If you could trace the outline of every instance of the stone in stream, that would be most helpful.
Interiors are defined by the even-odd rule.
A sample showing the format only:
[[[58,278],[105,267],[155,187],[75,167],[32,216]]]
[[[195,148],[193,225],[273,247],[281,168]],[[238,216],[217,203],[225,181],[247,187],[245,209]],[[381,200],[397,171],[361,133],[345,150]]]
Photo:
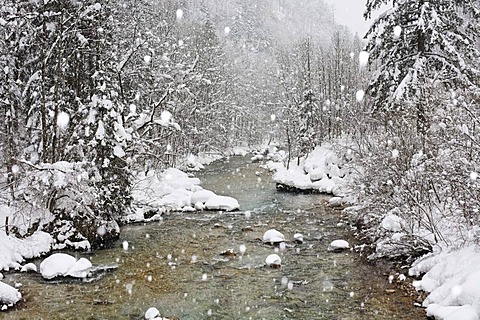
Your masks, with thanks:
[[[277,268],[279,268],[281,265],[281,257],[276,254],[271,254],[266,258],[265,262],[268,267]]]
[[[40,272],[45,279],[52,279],[59,276],[69,276],[79,278],[86,278],[89,274],[92,267],[91,263],[88,259],[82,258],[78,260],[74,257],[70,255],[62,253],[55,253],[43,260],[40,266]]]
[[[348,242],[344,240],[336,240],[332,241],[328,249],[330,251],[339,251],[347,249],[351,248],[350,247]]]
[[[263,236],[263,242],[273,244],[283,242],[285,241],[285,236],[280,232],[275,229],[270,229],[266,231]]]
[[[152,320],[156,318],[160,315],[160,313],[158,309],[154,307],[150,307],[145,313],[145,319],[150,320]]]
[[[295,242],[301,244],[304,242],[304,239],[302,234],[298,233],[295,233],[293,237]]]
[[[22,267],[20,271],[22,272],[26,272],[30,271],[37,272],[37,266],[35,264],[31,263],[28,263],[23,266]]]
[[[330,207],[337,208],[343,206],[344,202],[343,198],[341,197],[333,197],[329,199],[328,203]]]
[[[21,299],[22,297],[21,293],[16,289],[7,284],[0,281],[0,311],[6,310],[7,308],[11,307]]]

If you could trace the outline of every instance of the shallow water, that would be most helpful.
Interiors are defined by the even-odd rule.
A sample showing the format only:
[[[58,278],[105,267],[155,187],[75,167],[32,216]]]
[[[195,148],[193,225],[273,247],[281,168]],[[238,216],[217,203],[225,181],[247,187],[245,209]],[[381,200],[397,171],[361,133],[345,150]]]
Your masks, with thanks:
[[[386,270],[363,262],[352,252],[333,253],[327,250],[329,243],[336,239],[348,239],[349,235],[338,211],[326,209],[324,203],[327,197],[321,195],[291,194],[277,192],[268,174],[256,164],[249,164],[247,158],[235,157],[228,162],[215,163],[200,175],[204,187],[219,193],[236,197],[240,201],[242,211],[231,213],[204,212],[200,213],[175,213],[165,216],[163,221],[149,224],[130,225],[123,228],[121,238],[112,248],[76,255],[89,257],[94,265],[118,265],[118,269],[104,274],[101,278],[90,283],[80,281],[48,282],[34,274],[11,274],[5,279],[7,283],[21,283],[24,300],[16,309],[1,315],[2,319],[142,319],[146,310],[154,305],[164,316],[182,319],[420,319],[425,316],[423,310],[413,307],[413,299],[398,291],[387,295],[385,290],[394,288],[388,281]],[[294,233],[301,232],[305,238],[304,244],[288,243],[284,250],[263,244],[261,238],[264,232],[275,227],[291,241]],[[273,269],[262,266],[267,255],[276,252],[282,257],[282,268]],[[129,249],[125,251],[122,246],[123,241],[128,241]],[[230,248],[235,255],[221,255]],[[239,253],[241,244],[247,248],[244,254]]]

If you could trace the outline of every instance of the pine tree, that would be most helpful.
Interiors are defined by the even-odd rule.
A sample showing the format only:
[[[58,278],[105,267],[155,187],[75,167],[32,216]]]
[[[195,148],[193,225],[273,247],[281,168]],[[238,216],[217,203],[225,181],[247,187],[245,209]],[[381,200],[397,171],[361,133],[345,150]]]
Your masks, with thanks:
[[[374,111],[379,112],[399,112],[408,114],[417,120],[417,132],[424,133],[428,126],[427,98],[437,90],[464,88],[469,89],[478,87],[480,74],[478,67],[480,62],[480,53],[477,46],[476,38],[480,31],[478,23],[479,14],[478,1],[416,0],[393,1],[389,0],[367,0],[365,18],[371,18],[372,12],[382,5],[392,3],[392,7],[383,14],[374,22],[366,36],[369,40],[367,50],[370,54],[370,63],[376,65],[376,69],[369,83],[368,92],[373,98]]]

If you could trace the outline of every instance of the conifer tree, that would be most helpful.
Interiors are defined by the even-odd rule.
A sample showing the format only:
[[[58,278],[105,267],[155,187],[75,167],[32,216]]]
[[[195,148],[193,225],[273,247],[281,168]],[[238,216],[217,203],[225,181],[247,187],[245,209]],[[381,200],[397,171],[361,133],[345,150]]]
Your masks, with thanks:
[[[379,112],[395,112],[406,113],[417,120],[417,132],[424,133],[428,127],[427,110],[427,100],[430,95],[439,90],[461,88],[470,89],[478,87],[480,74],[479,68],[480,56],[476,40],[479,33],[478,17],[479,13],[478,1],[414,0],[393,1],[389,0],[367,0],[365,18],[370,18],[373,11],[385,4],[392,4],[392,8],[383,13],[372,25],[366,36],[369,40],[367,47],[370,57],[370,63],[377,66],[368,86],[368,92],[373,97],[374,111]]]

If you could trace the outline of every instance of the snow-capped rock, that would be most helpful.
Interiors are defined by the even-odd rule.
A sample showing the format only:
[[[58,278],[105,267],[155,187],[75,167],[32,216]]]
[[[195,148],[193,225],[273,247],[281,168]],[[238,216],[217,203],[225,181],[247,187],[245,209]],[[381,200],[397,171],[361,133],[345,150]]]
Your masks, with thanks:
[[[33,271],[33,272],[37,272],[37,266],[35,264],[31,263],[28,263],[23,266],[22,267],[20,271],[22,272]]]
[[[16,304],[22,297],[21,293],[18,290],[11,286],[1,281],[0,282],[0,310],[3,310]]]
[[[191,204],[194,205],[200,202],[202,203],[206,203],[208,200],[216,195],[215,193],[209,190],[201,190],[194,192],[191,196]]]
[[[275,229],[270,229],[266,231],[263,236],[263,242],[266,243],[271,243],[271,244],[275,243],[284,242],[285,240],[285,236],[280,232]]]
[[[145,319],[148,320],[152,320],[159,316],[160,314],[159,310],[158,309],[154,307],[150,307],[145,313]]]
[[[304,238],[302,234],[298,233],[295,233],[293,237],[295,242],[300,243],[300,244],[304,242]]]
[[[265,263],[268,267],[280,267],[281,265],[281,261],[282,261],[279,255],[275,254],[271,254],[266,258]]]
[[[343,204],[343,198],[341,197],[333,197],[329,199],[328,203],[330,207],[341,207]]]
[[[45,279],[52,279],[56,277],[63,276],[68,276],[80,278],[84,278],[87,277],[92,266],[91,262],[88,259],[82,258],[78,260],[74,257],[70,255],[62,253],[56,253],[43,260],[40,266],[40,272]]]
[[[332,241],[328,249],[331,250],[335,251],[340,250],[348,249],[350,248],[349,243],[345,240],[336,240]]]
[[[238,210],[240,206],[237,200],[231,197],[215,195],[215,196],[211,197],[205,204],[205,208],[208,210],[220,210],[231,211]]]

